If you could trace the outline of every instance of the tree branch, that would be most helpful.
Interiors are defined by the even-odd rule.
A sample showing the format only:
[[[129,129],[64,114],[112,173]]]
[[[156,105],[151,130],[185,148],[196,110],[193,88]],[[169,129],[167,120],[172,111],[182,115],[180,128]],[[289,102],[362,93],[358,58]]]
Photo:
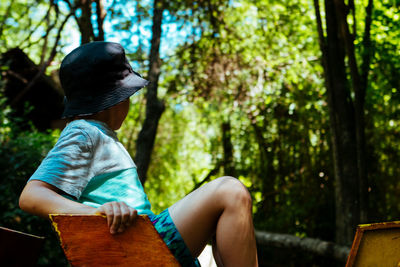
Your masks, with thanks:
[[[27,35],[17,46],[18,47],[22,47],[23,44],[30,39],[32,35],[39,27],[42,23],[50,17],[50,13],[53,6],[53,1],[50,1],[50,4],[48,9],[46,13],[42,19],[31,29]],[[47,32],[46,34],[48,34]]]
[[[284,248],[291,249],[301,250],[308,253],[325,257],[332,258],[340,262],[346,262],[348,255],[350,251],[350,248],[346,246],[341,246],[335,243],[313,238],[301,238],[293,235],[285,234],[273,233],[255,230],[255,234],[256,240],[258,245],[269,246],[280,248]]]
[[[28,84],[28,80],[19,74],[9,69],[6,72],[8,75],[13,76],[13,77],[18,79],[19,80],[24,84]]]
[[[89,0],[78,0],[80,1],[75,1],[74,5],[76,9],[79,8],[81,9],[81,15],[78,17],[75,13],[74,16],[75,18],[79,28],[81,35],[81,44],[89,43],[90,41],[94,40],[95,35],[94,34],[93,27],[91,19],[92,12],[91,11],[91,1]]]
[[[359,98],[361,89],[360,86],[360,77],[357,63],[355,55],[354,42],[354,35],[350,33],[346,15],[346,6],[343,0],[334,0],[337,13],[341,35],[345,45],[347,55],[349,62],[350,73],[352,78],[352,82],[355,93],[356,99]]]
[[[321,17],[320,10],[319,0],[314,0],[314,4],[316,17],[317,23],[317,30],[319,39],[319,43],[322,54],[323,54],[322,57],[323,64],[326,65],[327,63],[325,60],[327,54],[326,49],[326,40],[322,25],[322,21]]]
[[[107,13],[106,12],[104,9],[104,6],[102,0],[95,0],[96,4],[97,23],[98,31],[98,36],[95,37],[95,40],[100,41],[104,41],[105,37],[105,35],[103,27],[103,23]]]
[[[349,0],[348,7],[349,7],[349,11],[351,11],[353,19],[353,30],[352,28],[353,32],[353,39],[356,39],[357,34],[356,29],[357,22],[356,18],[355,7],[354,0]]]
[[[363,39],[363,45],[364,49],[362,57],[361,74],[360,83],[361,81],[361,88],[363,88],[361,97],[365,99],[365,95],[368,82],[368,73],[370,69],[370,65],[371,57],[373,49],[371,41],[370,30],[371,28],[372,18],[373,0],[369,0],[366,9],[365,27]]]
[[[51,1],[51,5],[53,6],[54,5],[55,10],[55,17],[54,22],[50,24],[50,16],[47,17],[47,23],[48,25],[45,36],[43,38],[44,40],[42,48],[42,52],[40,60],[40,65],[44,64],[45,57],[48,46],[48,38],[52,30],[56,25],[58,20],[59,14],[59,10],[57,5],[55,5],[54,4],[53,1]]]
[[[212,33],[212,37],[214,40],[219,31],[219,26],[217,20],[217,19],[214,15],[214,14],[219,11],[215,9],[218,9],[212,4],[211,0],[207,0],[206,3],[209,10],[208,11],[210,17],[210,21],[212,28],[213,32]]]
[[[71,10],[71,13],[67,15],[63,22],[58,30],[57,36],[53,46],[52,50],[48,59],[40,68],[38,72],[22,91],[16,96],[10,104],[10,106],[13,106],[20,101],[23,96],[29,91],[38,80],[45,72],[47,68],[53,60],[57,52],[57,48],[59,41],[61,37],[61,33],[66,23],[73,14],[75,10]]]
[[[195,184],[194,188],[190,191],[193,191],[197,189],[202,186],[202,185],[210,180],[212,176],[216,175],[221,167],[222,167],[223,163],[223,161],[218,161],[213,169],[203,178],[201,182]]]

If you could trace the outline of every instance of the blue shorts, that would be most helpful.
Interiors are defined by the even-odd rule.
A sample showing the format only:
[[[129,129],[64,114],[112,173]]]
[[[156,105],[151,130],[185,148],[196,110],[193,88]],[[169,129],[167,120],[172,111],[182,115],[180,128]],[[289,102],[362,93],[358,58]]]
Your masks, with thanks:
[[[167,208],[158,215],[149,215],[149,218],[160,235],[172,253],[179,262],[182,267],[201,267],[197,259],[193,258],[189,250],[171,218]]]

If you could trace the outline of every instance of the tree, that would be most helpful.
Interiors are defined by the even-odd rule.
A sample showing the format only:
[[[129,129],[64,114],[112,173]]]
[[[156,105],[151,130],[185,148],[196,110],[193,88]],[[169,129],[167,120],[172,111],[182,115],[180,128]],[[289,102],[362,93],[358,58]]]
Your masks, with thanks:
[[[68,6],[71,11],[74,11],[73,15],[78,25],[81,36],[81,44],[88,43],[92,41],[105,41],[105,33],[103,28],[103,24],[107,13],[104,7],[103,0],[74,0],[73,2],[69,0],[63,0]],[[95,11],[92,7],[92,3],[95,3]],[[94,25],[93,17],[97,18],[96,19],[96,23]]]
[[[354,230],[344,223],[355,224],[367,215],[369,221],[397,220],[400,215],[399,181],[400,167],[396,163],[400,161],[400,83],[399,37],[400,32],[399,3],[391,0],[373,1],[316,1],[325,12],[310,9],[310,0],[169,1],[132,2],[128,0],[108,1],[101,9],[99,1],[0,0],[0,49],[2,53],[19,46],[40,68],[50,63],[43,71],[53,76],[66,46],[86,41],[119,39],[136,70],[147,74],[153,85],[132,98],[131,110],[118,136],[136,160],[144,178],[146,190],[155,212],[163,210],[192,190],[221,175],[233,174],[248,187],[253,199],[253,208],[261,257],[267,260],[269,265],[284,266],[293,265],[293,261],[301,265],[334,266],[331,256],[343,262]],[[15,188],[21,187],[45,153],[44,148],[49,144],[45,133],[41,142],[35,141],[36,131],[29,134],[16,130],[10,135],[8,116],[1,127],[4,177],[0,192],[4,199],[0,219],[2,224],[30,232],[41,224],[17,209]],[[2,79],[12,71],[3,63],[0,73]],[[40,263],[50,265],[49,259],[55,256],[46,252]],[[332,243],[342,232],[347,242],[337,238],[342,245]],[[25,85],[31,83],[31,76],[26,76]],[[73,41],[74,31],[82,36]],[[354,215],[340,220],[349,211]],[[364,202],[366,191],[369,201]],[[36,90],[38,82],[29,92]],[[336,230],[335,213],[338,221]]]
[[[138,135],[135,159],[138,169],[138,173],[143,185],[147,178],[147,171],[149,167],[151,156],[153,149],[157,131],[158,123],[165,108],[164,104],[157,96],[158,83],[161,65],[160,55],[160,46],[162,27],[161,29],[164,8],[163,0],[154,0],[153,9],[153,15],[152,36],[149,63],[148,79],[151,83],[147,86],[146,99],[146,116],[141,130]]]
[[[355,25],[351,35],[347,18],[349,12],[356,21],[354,1],[350,1],[347,6],[342,0],[325,1],[326,34],[324,32],[320,13],[319,0],[314,0],[318,31],[327,91],[332,141],[331,142],[333,155],[335,175],[336,225],[336,240],[342,244],[351,244],[356,225],[366,220],[367,173],[365,159],[364,107],[371,53],[370,30],[371,21],[372,1],[369,1],[366,12],[364,36],[364,50],[362,56],[362,73],[360,74],[354,47],[354,42],[356,34]],[[354,93],[354,101],[351,95],[346,68],[350,69],[351,82]],[[346,56],[348,61],[348,66],[345,60]]]

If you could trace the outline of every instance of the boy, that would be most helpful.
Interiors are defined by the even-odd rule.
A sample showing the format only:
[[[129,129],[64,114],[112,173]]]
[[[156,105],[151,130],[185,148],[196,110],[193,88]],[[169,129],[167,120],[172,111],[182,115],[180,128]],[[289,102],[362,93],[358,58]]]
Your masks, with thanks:
[[[251,212],[251,198],[247,190],[237,179],[230,177],[221,177],[201,187],[158,215],[152,213],[148,199],[138,178],[134,162],[118,140],[114,132],[120,128],[129,110],[129,97],[149,83],[133,71],[126,58],[123,47],[117,43],[103,42],[93,42],[77,48],[65,57],[60,68],[60,80],[66,96],[66,104],[63,117],[71,120],[62,132],[58,141],[29,180],[20,197],[20,208],[28,212],[47,218],[50,213],[91,214],[100,213],[106,215],[111,234],[123,232],[135,219],[138,213],[148,215],[154,226],[182,266],[198,266],[197,257],[209,240],[214,239],[213,250],[215,258],[219,266],[257,266],[257,256]]]

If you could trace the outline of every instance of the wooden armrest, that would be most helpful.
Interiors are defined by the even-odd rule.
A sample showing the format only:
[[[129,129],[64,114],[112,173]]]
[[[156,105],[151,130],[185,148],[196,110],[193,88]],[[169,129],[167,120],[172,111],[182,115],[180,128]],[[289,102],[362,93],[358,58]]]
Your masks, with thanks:
[[[59,215],[51,214],[50,217],[54,229],[57,233],[60,239],[61,245],[68,260],[72,266],[180,266],[160,236],[147,216],[138,216],[134,224],[122,233],[114,235],[110,234],[105,216],[97,215]]]
[[[359,225],[357,229],[351,250],[347,262],[346,267],[359,267],[368,266],[391,267],[395,267],[400,266],[400,221],[396,221],[392,222],[388,222],[378,223]]]
[[[41,249],[43,245],[44,241],[44,237],[41,237],[25,233],[2,227],[0,227],[0,266],[35,266]]]

